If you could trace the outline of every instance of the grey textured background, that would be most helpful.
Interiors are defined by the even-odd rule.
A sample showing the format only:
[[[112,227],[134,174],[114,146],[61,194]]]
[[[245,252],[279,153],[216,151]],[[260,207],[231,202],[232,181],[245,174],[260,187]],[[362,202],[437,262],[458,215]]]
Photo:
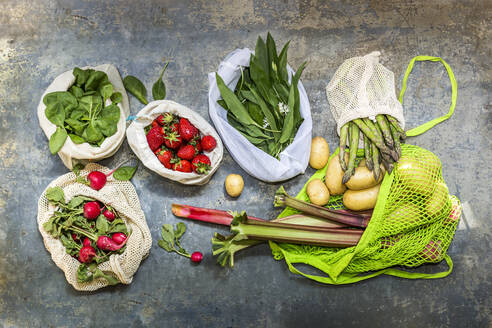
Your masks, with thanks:
[[[1,0],[0,8],[0,325],[7,327],[140,326],[181,327],[492,327],[490,228],[491,138],[491,27],[492,5],[490,1],[423,1],[413,0],[377,1],[201,1],[35,1]],[[397,89],[401,84],[402,75],[410,59],[419,54],[441,56],[452,66],[458,82],[459,94],[454,117],[409,142],[434,151],[442,159],[444,176],[451,193],[455,194],[464,202],[465,214],[449,250],[455,265],[453,273],[445,279],[412,281],[391,277],[380,277],[350,286],[325,286],[291,274],[284,263],[274,261],[267,246],[262,245],[238,255],[233,270],[218,267],[210,253],[210,239],[214,231],[226,232],[225,228],[187,222],[189,229],[182,242],[187,248],[204,252],[205,258],[201,265],[193,266],[185,259],[165,252],[155,245],[161,224],[179,222],[170,212],[170,203],[175,202],[225,209],[246,209],[253,215],[272,219],[278,212],[271,204],[277,185],[262,183],[247,176],[226,153],[222,165],[208,185],[201,187],[185,187],[164,179],[141,167],[133,180],[154,239],[150,257],[143,262],[131,285],[104,289],[95,293],[77,293],[66,281],[44,248],[36,225],[37,199],[50,181],[67,172],[58,157],[50,155],[46,138],[39,127],[35,112],[42,92],[58,74],[76,66],[114,63],[123,75],[137,75],[149,89],[157,76],[165,56],[174,59],[165,76],[169,98],[198,111],[209,121],[207,99],[207,73],[214,71],[225,54],[238,47],[253,47],[258,34],[264,36],[270,30],[279,45],[291,39],[289,62],[295,68],[304,60],[310,61],[302,78],[311,103],[315,135],[324,136],[334,150],[337,140],[324,89],[336,69],[347,58],[381,49],[383,64],[395,72]],[[416,64],[403,105],[410,128],[448,111],[450,102],[450,84],[445,71],[439,63]],[[244,193],[237,201],[224,195],[223,182],[228,173],[243,174],[246,185]],[[305,174],[284,183],[286,189],[295,194],[313,172],[309,168]],[[112,167],[130,154],[126,142],[118,153],[102,163]],[[445,269],[444,264],[420,268],[427,273]],[[132,97],[131,112],[136,113],[142,106]]]

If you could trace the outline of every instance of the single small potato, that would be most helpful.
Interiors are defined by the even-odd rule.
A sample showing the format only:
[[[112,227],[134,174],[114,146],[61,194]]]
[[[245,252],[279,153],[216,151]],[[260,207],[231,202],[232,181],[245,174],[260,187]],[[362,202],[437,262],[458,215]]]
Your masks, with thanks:
[[[374,186],[381,182],[385,173],[383,165],[380,166],[381,172],[380,176],[378,181],[375,180],[373,172],[365,166],[365,160],[363,159],[355,170],[354,175],[344,184],[351,190],[361,190],[369,188]]]
[[[312,204],[323,206],[327,204],[330,198],[330,194],[328,189],[324,183],[319,179],[314,179],[308,183],[306,191],[308,196]]]
[[[330,155],[329,146],[326,140],[322,137],[319,136],[312,139],[310,157],[309,163],[312,168],[316,169],[320,169],[324,167],[327,163],[329,159]]]
[[[372,209],[375,207],[380,187],[380,184],[367,189],[361,190],[348,190],[344,193],[343,198],[343,203],[348,209],[356,211],[360,211]]]
[[[241,194],[244,187],[244,183],[243,179],[240,175],[236,174],[231,174],[229,175],[228,175],[225,181],[225,185],[226,191],[231,197],[237,197]]]
[[[340,165],[338,154],[332,158],[328,165],[325,178],[325,183],[329,191],[330,195],[339,195],[344,193],[347,188],[342,182],[342,180],[344,173]],[[349,156],[347,152],[345,155],[345,159],[347,162]]]

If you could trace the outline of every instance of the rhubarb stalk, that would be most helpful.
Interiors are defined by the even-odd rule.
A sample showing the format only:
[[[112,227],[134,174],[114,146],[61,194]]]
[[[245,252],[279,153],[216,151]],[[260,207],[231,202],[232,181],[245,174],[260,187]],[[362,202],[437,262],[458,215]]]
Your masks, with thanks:
[[[343,213],[324,207],[316,205],[291,197],[282,186],[277,191],[275,197],[274,206],[279,207],[285,207],[287,206],[298,210],[304,213],[312,215],[355,227],[360,227],[365,228],[367,225],[370,218],[369,214],[365,213],[358,214],[347,211]]]

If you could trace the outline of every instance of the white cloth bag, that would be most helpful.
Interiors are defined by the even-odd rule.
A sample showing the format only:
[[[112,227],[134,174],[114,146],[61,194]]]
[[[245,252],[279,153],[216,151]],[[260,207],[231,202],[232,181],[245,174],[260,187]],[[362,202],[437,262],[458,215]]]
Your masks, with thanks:
[[[279,154],[279,160],[269,155],[252,144],[239,132],[228,123],[226,110],[217,103],[221,96],[217,86],[215,72],[209,74],[209,114],[217,130],[221,136],[230,154],[243,170],[254,177],[266,182],[278,182],[286,180],[304,172],[308,164],[311,145],[312,121],[310,107],[306,92],[300,80],[298,86],[300,98],[300,113],[304,120],[298,130],[294,140],[284,151]],[[240,67],[249,66],[250,56],[252,51],[247,48],[234,50],[220,63],[218,73],[230,89],[234,89],[241,75]],[[288,65],[289,76],[295,72]]]
[[[337,124],[337,131],[339,135],[341,127],[348,122],[358,118],[369,118],[374,121],[377,114],[388,114],[397,119],[403,129],[405,124],[402,105],[396,98],[394,78],[394,74],[389,70],[379,63],[380,52],[376,51],[362,57],[355,57],[345,60],[337,70],[326,88],[326,92],[332,114]]]
[[[117,103],[120,110],[120,119],[117,125],[117,132],[110,137],[106,138],[100,147],[92,146],[88,143],[76,144],[68,137],[58,154],[65,166],[71,170],[73,165],[73,160],[75,159],[85,163],[89,160],[96,161],[104,159],[114,155],[121,145],[124,139],[126,124],[126,118],[130,113],[128,97],[119,73],[116,67],[110,64],[105,64],[94,67],[84,67],[81,69],[86,69],[90,68],[96,70],[101,71],[107,74],[109,81],[113,86],[115,92],[120,92],[123,98],[121,103]],[[43,102],[43,99],[46,94],[57,91],[66,91],[75,81],[73,74],[73,70],[69,70],[56,77],[43,94],[38,106],[37,112],[40,125],[49,141],[51,136],[56,130],[56,126],[47,119],[45,113],[46,106]]]
[[[112,273],[122,284],[130,284],[142,260],[149,255],[152,242],[151,234],[146,222],[144,213],[141,208],[138,196],[132,184],[128,181],[119,181],[110,176],[105,186],[98,191],[76,181],[76,175],[72,171],[51,182],[41,196],[38,203],[38,214],[37,218],[38,228],[42,236],[45,247],[51,254],[52,259],[59,268],[64,271],[66,279],[76,290],[85,291],[93,291],[108,285],[106,279],[98,279],[85,283],[78,283],[77,278],[77,270],[80,264],[78,260],[69,255],[60,240],[55,238],[43,229],[43,224],[48,221],[56,209],[54,205],[50,204],[46,196],[46,190],[51,187],[59,186],[64,190],[65,200],[70,201],[74,196],[81,195],[94,198],[114,208],[125,223],[130,233],[125,250],[122,254],[114,254],[110,256],[109,260],[98,265],[99,269],[106,273]],[[80,172],[81,176],[87,176],[90,171],[97,170],[107,174],[111,170],[94,163],[90,163]]]
[[[223,146],[219,136],[210,124],[202,117],[191,109],[172,101],[166,100],[151,101],[137,114],[134,120],[127,129],[126,133],[129,145],[135,154],[146,167],[163,177],[188,185],[201,185],[207,183],[218,168],[223,156]],[[216,141],[216,147],[210,152],[203,152],[210,158],[211,164],[211,170],[206,174],[188,173],[170,170],[164,167],[150,148],[148,144],[144,128],[149,125],[160,115],[167,112],[174,114],[187,119],[200,131],[202,137],[206,135],[210,135],[214,137]]]

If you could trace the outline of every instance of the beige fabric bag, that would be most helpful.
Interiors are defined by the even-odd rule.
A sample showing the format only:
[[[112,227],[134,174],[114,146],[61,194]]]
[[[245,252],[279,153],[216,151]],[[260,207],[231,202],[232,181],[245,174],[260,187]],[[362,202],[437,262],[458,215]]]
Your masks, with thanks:
[[[135,119],[127,129],[127,136],[128,142],[133,151],[143,164],[149,169],[166,178],[188,185],[201,185],[207,183],[218,168],[223,156],[223,146],[220,138],[212,126],[202,117],[199,114],[188,108],[175,102],[167,100],[152,101],[147,105],[137,114]],[[175,171],[165,168],[152,151],[148,145],[144,128],[152,123],[152,121],[165,112],[171,113],[187,119],[199,130],[202,136],[209,135],[214,137],[217,144],[214,150],[210,152],[203,152],[210,158],[211,164],[211,170],[206,174],[187,173]]]
[[[120,119],[118,123],[117,132],[110,137],[106,138],[100,147],[95,147],[85,143],[77,145],[71,141],[70,137],[67,138],[65,143],[62,148],[58,153],[65,166],[71,170],[73,163],[72,159],[82,160],[85,164],[88,160],[97,161],[114,155],[121,145],[124,139],[126,126],[126,119],[130,113],[128,97],[119,73],[115,66],[109,64],[105,64],[94,67],[83,67],[83,69],[91,68],[100,71],[105,72],[114,89],[114,92],[120,92],[123,98],[121,103],[118,104],[120,111]],[[48,139],[56,130],[56,126],[47,119],[45,113],[46,105],[42,102],[45,94],[57,91],[66,91],[75,81],[73,74],[73,70],[69,70],[56,77],[43,94],[38,106],[37,112],[40,125]]]
[[[88,186],[76,182],[76,174],[70,172],[54,180],[47,188],[59,186],[64,190],[65,198],[67,202],[75,196],[80,195],[94,198],[114,208],[120,215],[127,226],[130,233],[125,250],[122,254],[111,255],[108,261],[99,264],[98,268],[105,273],[110,273],[124,284],[130,284],[142,260],[148,256],[152,242],[151,235],[134,186],[128,181],[119,181],[109,177],[106,185],[99,191],[94,190]],[[66,279],[76,290],[87,291],[93,291],[108,285],[106,279],[98,279],[88,283],[77,283],[77,270],[80,264],[78,260],[69,255],[62,243],[44,230],[43,224],[49,220],[56,208],[47,201],[45,189],[38,202],[38,227],[43,239],[46,248],[51,254],[52,259],[59,268],[64,271]],[[80,174],[85,177],[90,171],[98,170],[106,174],[111,170],[97,164],[89,164]]]

